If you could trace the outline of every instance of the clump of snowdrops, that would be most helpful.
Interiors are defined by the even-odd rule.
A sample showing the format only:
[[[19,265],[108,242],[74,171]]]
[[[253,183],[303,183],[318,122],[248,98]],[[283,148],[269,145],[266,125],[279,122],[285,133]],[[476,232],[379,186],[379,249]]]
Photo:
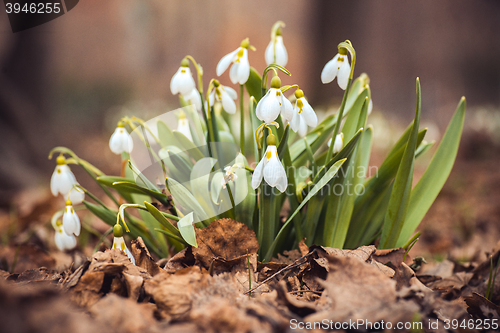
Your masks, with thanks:
[[[195,228],[203,228],[218,218],[230,218],[245,224],[256,233],[259,243],[261,260],[269,261],[276,253],[296,247],[300,241],[340,248],[349,248],[374,243],[380,248],[406,247],[415,241],[414,232],[446,181],[455,160],[464,122],[465,102],[463,97],[424,174],[416,184],[412,184],[415,159],[429,150],[433,144],[424,140],[426,129],[419,129],[421,106],[420,81],[416,80],[416,108],[414,120],[398,140],[374,175],[367,175],[373,132],[368,119],[372,106],[369,78],[365,73],[354,79],[356,52],[349,40],[338,44],[338,53],[325,66],[320,76],[323,83],[327,84],[335,80],[344,93],[338,113],[328,115],[320,122],[299,83],[284,86],[281,80],[291,74],[286,68],[288,57],[282,34],[283,22],[277,22],[272,29],[270,42],[264,53],[268,66],[260,73],[249,64],[249,56],[255,49],[246,38],[234,51],[223,56],[216,68],[218,79],[211,79],[207,87],[203,87],[203,69],[192,56],[186,56],[171,80],[171,93],[179,95],[181,108],[146,121],[133,116],[121,118],[109,142],[110,150],[122,157],[122,175],[108,176],[66,147],[56,147],[50,153],[49,158],[58,153],[57,166],[51,181],[51,189],[54,195],[62,194],[67,203],[65,209],[54,215],[55,241],[59,250],[74,249],[81,227],[76,209],[84,207],[111,226],[100,241],[113,231],[114,237],[113,248],[120,248],[133,260],[124,240],[124,233],[131,239],[141,236],[150,250],[163,258],[190,245],[196,246]],[[79,184],[69,167],[73,164],[82,167],[97,183],[114,204],[110,206]],[[232,117],[239,117],[239,126],[233,126]],[[137,209],[140,214],[130,215],[129,208]]]

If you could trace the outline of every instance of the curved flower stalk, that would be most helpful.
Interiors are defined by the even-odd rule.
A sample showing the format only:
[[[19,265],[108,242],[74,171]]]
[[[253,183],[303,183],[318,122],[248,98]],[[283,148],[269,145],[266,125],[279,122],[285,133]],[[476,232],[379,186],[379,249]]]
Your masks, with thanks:
[[[133,146],[133,141],[131,135],[127,131],[122,121],[119,121],[117,127],[111,137],[109,141],[109,146],[111,151],[115,154],[119,155],[124,152],[131,153]]]
[[[73,200],[76,204],[81,203],[84,199],[84,193],[79,191],[74,188],[74,184],[79,185],[73,173],[67,164],[65,157],[61,155],[56,158],[57,165],[51,177],[50,188],[53,195],[56,196],[60,193],[66,198],[69,194]]]
[[[181,66],[174,75],[171,80],[170,85],[171,92],[175,95],[179,93],[185,96],[190,94],[195,87],[195,82],[193,78],[189,67],[189,63],[188,59],[184,58],[181,62]]]
[[[245,84],[249,77],[250,73],[250,67],[248,59],[248,48],[254,50],[255,48],[249,44],[249,39],[247,38],[242,41],[240,47],[234,51],[226,55],[221,59],[217,65],[216,70],[217,76],[222,75],[228,68],[232,64],[230,71],[230,79],[233,84],[239,83],[241,85]]]
[[[284,67],[288,61],[288,56],[287,51],[284,45],[283,40],[281,28],[285,26],[284,22],[279,21],[274,24],[271,33],[271,40],[267,47],[265,51],[265,56],[266,64],[269,65],[273,63],[277,64]]]
[[[131,262],[135,265],[135,259],[132,254],[127,247],[124,240],[123,236],[123,232],[122,228],[120,224],[115,224],[113,228],[113,233],[114,237],[113,242],[112,249],[119,249],[125,253],[129,258]]]
[[[271,187],[276,187],[280,192],[284,192],[287,186],[287,179],[285,170],[278,156],[276,145],[276,140],[273,134],[269,134],[267,138],[267,143],[268,145],[265,153],[263,157],[256,167],[252,176],[252,186],[255,190],[261,183],[263,178]]]
[[[301,137],[304,137],[307,133],[307,126],[316,127],[318,120],[316,115],[313,109],[305,98],[302,90],[298,89],[295,92],[296,101],[294,108],[293,117],[290,123],[291,127],[294,132],[298,132]]]
[[[66,234],[70,235],[75,234],[73,235],[79,236],[81,230],[81,226],[79,217],[78,216],[75,212],[71,201],[67,199],[66,204],[66,206],[65,211],[63,217],[63,229]]]
[[[189,121],[188,121],[184,112],[182,112],[179,114],[177,131],[181,133],[185,136],[191,141],[193,141],[189,124]]]
[[[256,114],[257,118],[264,122],[269,124],[275,120],[281,112],[282,117],[288,121],[291,121],[293,117],[293,107],[291,103],[287,98],[283,96],[281,89],[281,81],[278,76],[274,76],[271,81],[271,87],[257,105],[256,110]]]
[[[70,250],[76,247],[77,243],[76,238],[73,234],[69,235],[64,231],[62,226],[63,224],[60,219],[64,212],[58,211],[52,216],[51,223],[55,231],[55,235],[54,239],[56,247],[61,251]]]
[[[341,151],[344,145],[344,137],[343,133],[339,133],[341,134],[336,135],[336,137],[333,148],[332,152],[335,154]],[[330,147],[332,141],[331,137],[327,143],[328,147]]]
[[[209,105],[213,106],[216,100],[217,101],[221,102],[223,108],[227,113],[231,114],[235,114],[236,110],[236,106],[235,101],[238,97],[236,91],[230,87],[220,84],[218,80],[214,80],[213,85],[214,89],[210,91],[209,96]]]
[[[324,84],[331,83],[337,76],[337,81],[340,88],[344,90],[346,89],[349,77],[351,71],[351,67],[349,63],[347,55],[348,51],[346,48],[339,48],[339,54],[335,55],[333,59],[328,62],[324,67],[321,74],[321,79]]]

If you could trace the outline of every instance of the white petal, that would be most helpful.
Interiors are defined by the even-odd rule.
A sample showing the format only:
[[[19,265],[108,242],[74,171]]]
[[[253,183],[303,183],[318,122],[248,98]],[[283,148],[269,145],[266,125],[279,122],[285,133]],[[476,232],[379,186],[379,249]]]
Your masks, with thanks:
[[[69,197],[73,204],[77,204],[81,203],[84,199],[85,197],[85,193],[81,190],[74,187],[73,187],[70,192]],[[77,181],[76,184],[79,184]]]
[[[243,55],[240,59],[240,63],[237,70],[238,70],[237,75],[238,79],[238,83],[241,85],[245,84],[249,77],[250,71],[250,67],[248,59],[248,50],[244,48]]]
[[[71,206],[67,206],[65,212],[63,216],[63,230],[69,235],[74,234],[78,236],[80,232],[80,222],[78,217],[74,211],[73,207]]]
[[[266,165],[264,169],[264,179],[270,186],[274,187],[278,186],[278,190],[282,192],[286,189],[286,174],[283,166],[275,154],[274,153],[270,160]],[[284,184],[283,182],[284,179]]]
[[[299,116],[300,120],[299,128],[298,132],[301,137],[304,137],[307,133],[307,125],[304,118],[303,113]]]
[[[193,78],[189,67],[183,67],[181,66],[172,78],[170,86],[172,94],[180,93],[184,95],[189,94],[195,87],[195,83]]]
[[[239,80],[238,79],[238,69],[240,65],[239,63],[234,63],[231,68],[229,73],[230,79],[233,84],[237,84]]]
[[[213,106],[215,102],[215,89],[211,91],[209,95],[209,102],[210,106]]]
[[[300,123],[300,114],[299,116],[298,112],[294,112],[293,118],[292,119],[290,123],[290,125],[293,131],[296,132],[298,131]]]
[[[189,121],[185,118],[181,118],[180,120],[179,118],[178,124],[177,131],[181,133],[186,136],[189,140],[193,141],[189,125]]]
[[[56,166],[56,167],[51,177],[50,186],[51,191],[54,196],[57,196],[59,192],[59,176],[58,174],[59,166]]]
[[[229,95],[233,100],[236,100],[238,97],[238,95],[236,91],[232,88],[228,86],[222,86],[223,88]]]
[[[236,50],[226,55],[221,59],[217,65],[216,70],[217,76],[219,76],[225,72],[233,60],[235,54],[237,53],[238,49],[236,49]]]
[[[57,192],[61,193],[66,198],[73,186],[76,182],[76,178],[70,169],[68,165],[64,164],[65,165],[58,165],[55,170],[52,176],[51,181],[51,192],[57,196]]]
[[[133,264],[135,265],[136,264],[135,259],[131,252],[130,251],[126,246],[125,248],[125,252],[128,257],[132,263]]]
[[[185,96],[184,97],[185,100],[190,103],[193,104],[198,111],[201,111],[202,107],[202,104],[200,95],[198,91],[199,90],[193,89],[190,94],[189,94]]]
[[[343,142],[343,134],[341,133],[339,134],[337,134],[334,145],[333,149],[333,153],[337,153],[341,151],[343,147],[344,143]]]
[[[74,235],[67,235],[66,233],[62,232],[63,236],[63,240],[64,246],[66,250],[70,250],[76,247],[77,243],[76,238]]]
[[[56,231],[55,234],[55,239],[54,237],[56,247],[61,251],[64,251],[65,249],[65,243],[63,238],[65,233],[61,230],[62,231]]]
[[[256,113],[258,118],[262,121],[269,123],[275,120],[278,116],[281,110],[281,106],[280,103],[282,94],[280,90],[275,88],[271,88],[268,92],[259,102],[257,106],[257,111]]]
[[[282,36],[277,36],[276,39],[276,63],[284,67],[287,64],[288,60],[288,55],[286,49],[284,45]]]
[[[324,67],[321,74],[321,79],[324,84],[332,82],[335,78],[337,74],[338,70],[337,60],[339,56],[339,54],[337,54],[334,58],[327,63]]]
[[[293,111],[293,107],[290,101],[282,94],[282,100],[281,113],[284,118],[288,121],[291,121],[293,117],[294,113]]]
[[[118,155],[124,152],[130,153],[133,148],[133,140],[124,127],[117,127],[111,137],[109,143],[110,150],[114,153]]]
[[[265,60],[267,65],[274,63],[274,44],[272,39],[265,50]]]
[[[258,164],[253,173],[252,178],[252,187],[253,189],[257,189],[261,183],[262,182],[263,174],[263,170],[266,163],[266,160],[265,155]]]
[[[372,99],[370,99],[368,107],[368,115],[370,115],[373,109],[373,104]]]
[[[235,114],[236,110],[236,105],[234,101],[226,91],[222,90],[221,91],[221,99],[222,105],[225,111],[230,114]]]
[[[306,124],[311,127],[316,127],[318,122],[317,117],[313,109],[308,102],[304,97],[301,98],[303,105],[302,112],[302,116]]]
[[[350,66],[348,62],[347,57],[344,57],[344,62],[340,67],[338,71],[338,79],[337,77],[339,87],[344,90],[346,89],[350,73]]]

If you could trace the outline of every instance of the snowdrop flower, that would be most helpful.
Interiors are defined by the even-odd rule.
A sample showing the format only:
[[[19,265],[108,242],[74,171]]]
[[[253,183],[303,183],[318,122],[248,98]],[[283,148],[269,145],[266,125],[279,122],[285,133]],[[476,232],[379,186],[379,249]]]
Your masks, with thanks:
[[[313,109],[305,98],[302,90],[297,89],[295,93],[295,97],[297,98],[294,108],[293,118],[290,124],[293,131],[298,132],[300,136],[304,137],[307,132],[307,126],[313,127],[317,127],[317,117]]]
[[[267,47],[265,51],[265,58],[267,65],[274,63],[284,67],[287,63],[288,59],[288,55],[286,49],[284,45],[283,40],[281,33],[281,28],[277,28],[275,35],[273,32],[270,42]]]
[[[196,110],[201,111],[202,109],[202,102],[200,94],[196,88],[195,88],[187,95],[183,95],[184,100],[189,103],[194,105],[196,109]]]
[[[61,251],[70,250],[76,247],[77,243],[75,235],[69,235],[64,232],[60,218],[64,214],[59,210],[52,218],[51,223],[55,230],[55,243],[57,247]]]
[[[275,76],[271,81],[271,88],[267,92],[265,96],[261,99],[257,105],[256,110],[257,118],[266,123],[270,123],[274,121],[278,116],[281,112],[283,118],[287,120],[287,121],[291,121],[293,117],[293,107],[291,103],[288,99],[284,97],[282,92],[280,89],[281,85],[281,81],[279,77]]]
[[[185,114],[182,112],[179,114],[177,131],[181,133],[187,137],[190,141],[193,141],[189,125],[189,121],[186,118]]]
[[[84,193],[75,189],[74,186],[75,184],[79,184],[71,170],[67,164],[65,159],[62,155],[56,158],[57,165],[52,175],[50,185],[51,191],[54,196],[57,196],[59,193],[66,197],[69,195],[72,197],[75,203],[81,203],[84,198]]]
[[[324,84],[332,82],[337,76],[338,85],[341,89],[345,90],[347,86],[348,81],[351,69],[348,59],[347,54],[348,50],[344,48],[340,48],[338,54],[331,60],[326,64],[322,71],[321,75],[321,79]]]
[[[284,168],[278,157],[275,138],[271,133],[267,138],[267,143],[268,145],[265,154],[255,169],[252,176],[252,186],[254,190],[259,186],[263,178],[271,187],[276,187],[280,192],[284,192],[287,186],[287,180]]]
[[[221,85],[218,80],[214,80],[214,89],[210,92],[209,97],[209,102],[212,107],[216,101],[220,101],[224,110],[230,114],[235,114],[236,110],[236,105],[234,101],[237,99],[237,94],[235,90],[230,87]]]
[[[221,180],[221,184],[223,189],[226,189],[226,186],[229,181],[233,181],[234,183],[238,177],[236,173],[235,174],[236,170],[240,169],[244,167],[241,163],[237,163],[232,166],[228,166],[224,168],[225,173],[222,178]]]
[[[184,96],[190,94],[195,87],[195,82],[193,78],[189,67],[189,63],[188,59],[184,58],[181,62],[181,66],[171,79],[170,86],[171,91],[174,95],[179,93]]]
[[[67,199],[66,204],[66,209],[63,216],[63,229],[66,234],[70,235],[74,234],[79,237],[81,226],[80,221],[78,216],[75,212],[71,201]]]
[[[333,149],[333,153],[335,154],[341,151],[344,145],[344,137],[343,133],[339,133],[341,134],[337,134],[336,137]],[[332,139],[331,138],[328,142],[328,148],[331,144]]]
[[[371,97],[368,105],[368,112],[367,112],[369,116],[372,112],[373,108],[373,103]]]
[[[239,83],[241,85],[245,83],[248,80],[250,72],[250,67],[248,59],[248,48],[252,48],[249,44],[248,38],[241,42],[240,47],[234,51],[226,55],[221,59],[217,65],[216,69],[217,77],[223,74],[231,64],[233,64],[230,70],[230,79],[233,84]]]
[[[124,126],[124,124],[120,121],[117,126],[109,141],[109,146],[111,151],[115,154],[119,155],[124,152],[129,153],[133,150],[133,140],[131,136],[127,131]]]
[[[114,236],[113,242],[112,249],[119,249],[125,253],[129,258],[131,262],[135,265],[135,259],[132,254],[127,247],[124,240],[123,236],[123,232],[122,228],[120,224],[116,224],[113,228],[113,232]]]

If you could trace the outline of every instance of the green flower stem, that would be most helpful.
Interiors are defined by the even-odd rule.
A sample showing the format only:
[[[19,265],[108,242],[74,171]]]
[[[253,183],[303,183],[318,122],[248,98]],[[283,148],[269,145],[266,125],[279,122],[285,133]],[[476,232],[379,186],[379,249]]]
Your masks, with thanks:
[[[113,227],[111,227],[103,234],[101,236],[99,240],[94,248],[93,253],[96,253],[99,249],[100,246],[103,242],[107,244],[105,245],[111,246],[111,243],[106,239],[113,231]]]
[[[191,55],[186,55],[185,58],[190,60],[196,70],[198,79],[198,90],[203,97],[203,70],[202,68]]]
[[[245,130],[244,111],[244,105],[243,107],[244,99],[244,85],[240,85],[240,150],[242,155],[245,155]]]
[[[94,195],[86,189],[81,186],[82,185],[76,184],[73,187],[77,189],[82,191],[97,203],[103,207],[107,208],[107,206],[100,200]]]

